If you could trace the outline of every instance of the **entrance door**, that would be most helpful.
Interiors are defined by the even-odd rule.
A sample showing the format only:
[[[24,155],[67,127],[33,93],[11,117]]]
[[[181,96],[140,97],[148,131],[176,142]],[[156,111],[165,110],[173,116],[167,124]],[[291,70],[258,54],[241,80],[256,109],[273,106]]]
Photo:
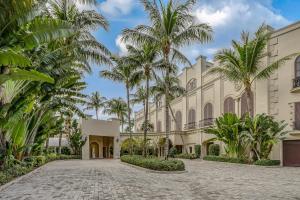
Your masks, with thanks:
[[[287,141],[283,141],[283,165],[286,166],[296,166],[300,167],[300,140],[285,140]]]

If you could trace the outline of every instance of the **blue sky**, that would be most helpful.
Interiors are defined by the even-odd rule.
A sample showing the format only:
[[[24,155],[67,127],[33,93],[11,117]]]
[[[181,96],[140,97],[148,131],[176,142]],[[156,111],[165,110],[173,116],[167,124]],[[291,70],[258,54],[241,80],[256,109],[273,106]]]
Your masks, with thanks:
[[[242,30],[254,31],[260,24],[264,22],[270,25],[276,29],[300,20],[300,0],[198,0],[197,4],[194,8],[193,13],[198,21],[208,23],[213,27],[214,33],[214,41],[205,45],[196,44],[182,49],[182,51],[190,60],[194,64],[195,58],[201,54],[211,59],[216,50],[229,46],[232,39],[238,39],[239,35]],[[143,24],[148,23],[147,16],[138,0],[99,0],[96,10],[107,18],[110,24],[110,28],[108,32],[101,30],[95,32],[94,34],[99,41],[104,44],[114,53],[122,55],[126,53],[124,50],[125,45],[119,39],[121,33],[124,28],[132,28],[139,24]],[[121,97],[125,97],[125,89],[123,85],[99,77],[99,71],[107,66],[93,66],[93,74],[86,75],[85,80],[88,86],[84,93],[89,94],[94,91],[98,91],[104,96],[108,98]]]

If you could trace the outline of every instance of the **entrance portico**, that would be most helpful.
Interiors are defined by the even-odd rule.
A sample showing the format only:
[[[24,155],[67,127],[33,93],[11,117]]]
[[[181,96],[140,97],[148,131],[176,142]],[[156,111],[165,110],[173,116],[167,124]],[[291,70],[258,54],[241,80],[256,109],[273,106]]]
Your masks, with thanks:
[[[89,119],[85,120],[83,119],[81,124],[82,132],[83,136],[86,138],[86,142],[82,149],[82,159],[86,160],[91,159],[114,158],[119,158],[120,154],[120,137],[119,124],[119,120],[115,119],[107,120],[101,120]]]

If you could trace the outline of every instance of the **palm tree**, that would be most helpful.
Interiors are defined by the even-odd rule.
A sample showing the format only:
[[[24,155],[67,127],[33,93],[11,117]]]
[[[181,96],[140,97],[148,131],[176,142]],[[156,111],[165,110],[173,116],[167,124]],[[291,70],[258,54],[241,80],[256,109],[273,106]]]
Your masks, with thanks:
[[[127,106],[126,102],[121,98],[115,98],[108,101],[107,102],[103,112],[106,114],[112,115],[116,115],[118,119],[119,119],[121,124],[121,129],[123,133],[124,128],[123,128],[128,109]]]
[[[106,99],[105,97],[101,96],[99,92],[97,91],[95,92],[93,92],[89,98],[89,101],[87,103],[87,107],[84,109],[88,110],[95,109],[96,114],[96,118],[97,120],[99,119],[98,114],[100,108],[104,107]]]
[[[140,82],[142,74],[141,73],[136,71],[136,66],[129,62],[123,62],[128,59],[125,57],[117,58],[119,57],[112,57],[112,60],[115,62],[115,66],[110,70],[104,70],[100,72],[100,76],[101,76],[108,79],[125,84],[126,91],[127,105],[128,126],[130,137],[132,139],[131,113],[130,100],[130,92],[134,86],[135,86]],[[132,153],[132,148],[131,151]]]
[[[190,63],[184,55],[178,51],[178,48],[191,44],[193,42],[199,42],[203,43],[211,40],[211,34],[212,32],[211,27],[206,24],[196,24],[191,12],[192,6],[197,2],[194,0],[188,0],[183,3],[175,3],[171,0],[165,6],[160,0],[160,7],[157,3],[157,1],[141,0],[144,8],[148,13],[151,21],[151,25],[140,25],[132,29],[125,29],[123,32],[123,40],[139,45],[146,43],[150,43],[158,47],[162,53],[165,70],[165,75],[168,80],[171,71],[170,62],[170,55],[172,55],[177,62],[190,65]],[[166,136],[165,154],[167,160],[168,152],[168,138],[170,133],[169,120],[169,111],[168,107],[170,99],[169,98],[169,86],[167,83],[165,96]]]
[[[270,64],[264,65],[262,59],[267,56],[266,50],[271,33],[267,31],[267,26],[261,25],[256,32],[253,38],[251,38],[249,32],[242,32],[241,37],[241,42],[233,40],[231,49],[223,49],[218,52],[215,56],[215,60],[219,63],[220,67],[215,67],[210,70],[210,73],[217,73],[225,77],[236,84],[243,85],[247,98],[247,109],[248,113],[253,114],[252,106],[252,85],[255,81],[260,80],[268,79],[272,73],[285,63],[286,61],[290,59],[293,55],[282,58]]]
[[[154,63],[157,59],[159,55],[159,53],[157,47],[151,44],[144,44],[141,48],[137,48],[133,46],[127,46],[128,52],[128,54],[129,52],[128,61],[139,68],[137,68],[138,72],[137,73],[141,75],[145,81],[146,96],[145,97],[145,104],[144,122],[146,127],[148,127],[149,121],[148,122],[149,102],[149,95],[150,97],[149,90],[149,83],[153,75],[155,68],[155,63]],[[147,136],[148,128],[144,128],[144,142],[143,155],[146,156],[146,150]]]

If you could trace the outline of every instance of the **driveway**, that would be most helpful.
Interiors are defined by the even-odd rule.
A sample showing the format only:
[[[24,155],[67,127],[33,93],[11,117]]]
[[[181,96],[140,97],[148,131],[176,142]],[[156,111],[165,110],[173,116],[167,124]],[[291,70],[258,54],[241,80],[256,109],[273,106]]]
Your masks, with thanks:
[[[0,200],[19,199],[37,200],[46,199],[121,199],[135,200],[149,199],[153,200],[176,199],[180,200],[199,199],[205,200],[230,199],[300,199],[300,168],[263,167],[223,163],[204,161],[185,161],[188,173],[178,174],[167,174],[151,173],[122,164],[117,160],[97,160],[87,161],[72,160],[68,161],[58,161],[52,162],[39,169],[29,176],[27,176],[6,188],[0,192]]]

